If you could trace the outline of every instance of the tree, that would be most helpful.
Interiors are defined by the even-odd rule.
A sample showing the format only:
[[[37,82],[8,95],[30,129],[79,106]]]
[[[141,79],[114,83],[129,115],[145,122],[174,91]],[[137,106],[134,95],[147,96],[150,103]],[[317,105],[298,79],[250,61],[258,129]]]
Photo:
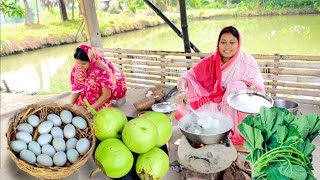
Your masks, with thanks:
[[[20,6],[18,4],[17,0],[12,1],[14,2],[7,0],[1,0],[0,4],[0,8],[1,12],[5,15],[3,16],[12,17],[23,17],[24,13],[24,9]]]
[[[75,4],[74,0],[72,0],[72,20],[74,20],[74,10]]]
[[[27,1],[28,0],[23,0],[25,8],[25,25],[30,25],[32,22],[32,17],[31,10]]]
[[[37,24],[40,24],[39,15],[38,1],[39,0],[36,0],[36,4],[37,18]]]
[[[68,19],[67,11],[66,10],[66,6],[64,0],[60,0],[58,1],[59,3],[60,13],[62,21],[67,21]]]

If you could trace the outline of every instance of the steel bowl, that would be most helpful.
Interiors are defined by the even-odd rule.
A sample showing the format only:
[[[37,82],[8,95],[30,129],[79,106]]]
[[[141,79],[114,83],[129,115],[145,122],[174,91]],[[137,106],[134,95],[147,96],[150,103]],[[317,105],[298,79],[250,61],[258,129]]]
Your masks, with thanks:
[[[219,119],[220,122],[223,122],[224,126],[227,124],[227,128],[224,127],[222,131],[216,132],[212,132],[204,134],[202,133],[197,133],[189,131],[189,126],[194,125],[195,122],[196,124],[196,120],[193,118],[197,118],[192,114],[189,114],[183,117],[178,121],[178,125],[181,131],[186,137],[189,140],[195,143],[208,144],[215,144],[219,143],[227,137],[229,133],[233,126],[233,122],[229,116],[219,113],[215,113],[209,116],[213,118]],[[218,123],[221,124],[222,126],[222,123]]]
[[[164,102],[159,102],[161,103],[157,103],[153,105],[152,106],[152,110],[157,112],[168,113],[169,113],[176,110],[177,106],[176,103]]]
[[[298,105],[299,107],[298,103],[288,100],[282,99],[275,99],[274,101],[274,105],[273,106],[275,107],[279,107],[287,109],[288,111],[295,115],[297,115],[298,109]]]

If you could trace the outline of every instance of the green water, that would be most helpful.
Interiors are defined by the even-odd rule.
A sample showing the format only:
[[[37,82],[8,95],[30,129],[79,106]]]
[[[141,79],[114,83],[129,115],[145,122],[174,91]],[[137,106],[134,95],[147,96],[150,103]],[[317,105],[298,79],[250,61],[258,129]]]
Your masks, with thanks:
[[[242,38],[242,49],[247,52],[254,54],[273,54],[277,53],[287,55],[315,55],[320,56],[320,15],[305,15],[301,16],[280,16],[258,17],[239,18],[223,19],[224,18],[189,22],[189,39],[203,52],[211,52],[215,50],[217,37],[222,27],[229,25],[237,27],[241,34]],[[47,48],[5,57],[1,57],[1,83],[4,78],[11,89],[47,93],[60,93],[70,90],[70,73],[73,63],[72,55],[74,50],[78,44],[70,44]],[[161,50],[184,51],[183,41],[167,25],[125,33],[103,38],[103,47],[114,48],[156,50]],[[180,24],[175,25],[180,29]],[[5,85],[1,84],[2,88]]]

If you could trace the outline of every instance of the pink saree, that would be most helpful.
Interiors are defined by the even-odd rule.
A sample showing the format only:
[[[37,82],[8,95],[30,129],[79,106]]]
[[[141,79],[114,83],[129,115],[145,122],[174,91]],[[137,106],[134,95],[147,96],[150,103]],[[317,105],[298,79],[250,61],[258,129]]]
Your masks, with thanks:
[[[196,109],[202,108],[200,109],[212,112],[219,112],[230,116],[233,121],[233,127],[229,135],[229,137],[233,144],[242,144],[246,141],[239,133],[236,126],[249,114],[238,112],[228,105],[227,100],[227,96],[232,92],[240,90],[246,90],[248,85],[255,85],[258,91],[264,92],[263,78],[256,62],[254,58],[250,55],[241,51],[240,52],[241,38],[239,36],[239,47],[237,52],[228,62],[221,66],[221,61],[218,46],[216,52],[202,60],[192,68],[183,74],[181,77],[187,81],[188,85],[188,98],[190,106]],[[184,106],[178,105],[175,117],[178,121],[183,115],[190,113]]]
[[[72,93],[80,93],[80,94],[74,105],[86,107],[83,101],[84,98],[87,98],[88,102],[91,104],[95,103],[102,94],[102,86],[111,90],[111,97],[101,106],[96,110],[100,110],[106,107],[112,107],[111,100],[117,100],[123,97],[127,90],[125,76],[105,58],[101,57],[96,49],[90,46],[86,45],[80,45],[79,48],[83,49],[87,53],[90,60],[90,65],[89,69],[85,72],[79,65],[75,65],[72,70],[71,75]]]

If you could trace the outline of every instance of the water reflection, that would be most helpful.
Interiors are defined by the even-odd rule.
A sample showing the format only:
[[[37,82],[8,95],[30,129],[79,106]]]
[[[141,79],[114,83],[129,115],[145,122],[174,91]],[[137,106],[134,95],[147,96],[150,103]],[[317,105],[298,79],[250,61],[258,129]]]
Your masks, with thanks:
[[[216,44],[220,30],[227,25],[232,25],[238,28],[241,33],[242,39],[242,49],[247,52],[254,54],[273,54],[277,53],[287,55],[316,55],[320,56],[320,30],[320,15],[305,15],[301,16],[280,16],[258,17],[247,17],[226,19],[220,18],[199,21],[189,22],[189,32],[190,40],[203,52],[211,52],[215,50]],[[70,73],[73,63],[73,53],[78,44],[70,44],[33,51],[5,57],[1,57],[1,78],[6,80],[10,88],[16,90],[39,91],[54,93],[59,93],[71,90],[69,82]],[[103,38],[103,47],[145,50],[160,50],[183,51],[183,40],[174,33],[175,32],[166,25],[134,31]],[[180,29],[180,24],[175,25]],[[4,87],[2,81],[0,86]]]

